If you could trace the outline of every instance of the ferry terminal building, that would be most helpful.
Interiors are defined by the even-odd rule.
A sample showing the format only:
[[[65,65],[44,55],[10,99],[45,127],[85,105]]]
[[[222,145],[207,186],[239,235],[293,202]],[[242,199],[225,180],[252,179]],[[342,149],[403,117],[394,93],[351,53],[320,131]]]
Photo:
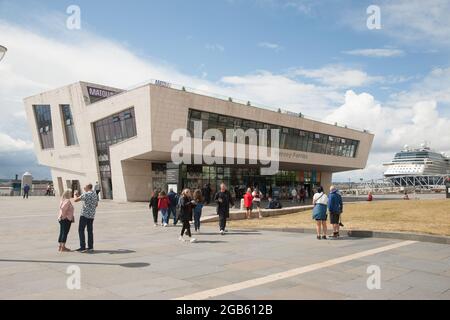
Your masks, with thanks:
[[[24,99],[27,117],[39,163],[50,168],[56,195],[61,195],[66,189],[79,190],[86,184],[100,181],[102,188],[102,198],[118,201],[147,201],[153,189],[163,190],[173,186],[180,190],[186,187],[197,189],[209,182],[214,192],[223,181],[231,188],[257,186],[265,193],[270,189],[277,188],[284,194],[292,187],[303,187],[309,191],[320,185],[327,188],[331,185],[333,173],[365,168],[374,137],[372,133],[308,119],[301,115],[256,107],[249,102],[238,102],[230,98],[218,97],[160,81],[153,81],[145,85],[127,91],[97,84],[80,82],[46,92]],[[170,140],[173,130],[185,128],[192,132],[194,123],[200,121],[204,130],[214,128],[224,131],[228,129],[280,129],[279,173],[270,176],[262,175],[260,165],[208,165],[204,164],[175,166],[171,160],[171,153],[175,143]]]

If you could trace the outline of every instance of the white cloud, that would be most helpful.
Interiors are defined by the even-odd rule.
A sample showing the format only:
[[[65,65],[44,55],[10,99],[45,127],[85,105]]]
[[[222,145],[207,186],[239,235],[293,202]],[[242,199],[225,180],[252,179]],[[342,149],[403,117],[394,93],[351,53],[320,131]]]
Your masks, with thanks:
[[[296,81],[287,75],[281,74],[275,74],[265,71],[261,71],[257,73],[243,76],[234,76],[224,77],[220,80],[223,85],[230,93],[239,92],[240,98],[252,101],[256,98],[258,101],[274,108],[278,107],[313,116],[319,116],[334,106],[338,106],[343,101],[341,93],[330,88]]]
[[[33,144],[30,142],[19,139],[15,139],[8,135],[4,133],[0,132],[0,153],[7,153],[21,151],[28,151],[33,149]]]
[[[384,57],[394,57],[403,56],[405,52],[399,49],[382,49],[378,48],[380,49],[358,49],[347,51],[342,52],[349,55],[361,56],[370,57],[377,57],[375,58]]]
[[[258,45],[259,47],[273,50],[277,52],[283,50],[284,48],[278,44],[269,42],[260,42]]]
[[[292,8],[303,14],[311,14],[312,12],[313,7],[316,3],[316,2],[309,0],[288,0],[283,6],[288,9]]]
[[[205,47],[207,50],[214,51],[224,52],[225,51],[225,47],[223,45],[219,44],[205,44]]]
[[[293,71],[295,75],[315,80],[324,85],[339,88],[348,88],[366,86],[376,82],[382,82],[384,77],[376,76],[370,76],[364,71],[357,69],[352,69],[339,65],[329,65],[318,69],[306,69],[300,68]]]
[[[432,100],[419,101],[414,104],[407,107],[391,107],[375,101],[374,97],[366,93],[357,94],[352,91],[347,91],[345,98],[345,103],[329,115],[325,120],[335,122],[346,122],[350,125],[369,129],[375,136],[373,150],[370,156],[368,165],[369,171],[351,173],[350,176],[355,177],[362,174],[366,177],[377,177],[381,178],[384,170],[382,163],[390,161],[394,153],[400,150],[401,147],[407,144],[413,146],[418,146],[425,141],[432,141],[432,147],[439,151],[450,152],[450,136],[447,129],[450,128],[450,119],[439,114],[436,101]]]
[[[395,93],[391,97],[393,104],[404,107],[413,104],[418,101],[429,100],[435,100],[447,106],[450,106],[450,67],[445,68],[435,68],[421,80],[416,82],[409,90]]]
[[[382,22],[386,29],[386,33],[406,41],[411,42],[418,40],[423,40],[427,42],[432,42],[439,45],[450,45],[450,21],[449,17],[450,11],[450,1],[446,0],[429,0],[425,1],[419,0],[400,0],[396,1],[386,1],[382,5]]]
[[[403,44],[429,49],[430,45],[435,46],[431,49],[446,47],[450,46],[450,21],[449,17],[450,9],[450,1],[446,0],[398,0],[394,1],[388,0],[381,0],[374,4],[379,6],[381,10],[381,29],[376,31],[367,29],[367,21],[368,15],[365,14],[365,8],[371,3],[352,6],[343,10],[339,11],[340,18],[339,22],[361,32],[367,32],[368,35],[375,34],[380,34],[391,38]]]

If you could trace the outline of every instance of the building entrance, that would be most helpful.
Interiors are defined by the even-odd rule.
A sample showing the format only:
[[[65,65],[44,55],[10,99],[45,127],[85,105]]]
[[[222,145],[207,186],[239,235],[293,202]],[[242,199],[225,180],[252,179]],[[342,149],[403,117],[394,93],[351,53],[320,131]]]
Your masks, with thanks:
[[[313,189],[319,187],[321,175],[318,171],[280,171],[277,175],[265,176],[260,174],[260,168],[237,166],[212,166],[190,165],[182,165],[180,172],[181,188],[200,189],[207,184],[210,185],[213,194],[218,191],[222,182],[226,184],[233,195],[238,201],[242,198],[248,188],[258,188],[263,194],[265,199],[272,195],[275,186],[279,192],[277,192],[277,197],[283,200],[290,199],[293,187],[298,191],[302,188],[306,190],[307,197],[312,197]]]

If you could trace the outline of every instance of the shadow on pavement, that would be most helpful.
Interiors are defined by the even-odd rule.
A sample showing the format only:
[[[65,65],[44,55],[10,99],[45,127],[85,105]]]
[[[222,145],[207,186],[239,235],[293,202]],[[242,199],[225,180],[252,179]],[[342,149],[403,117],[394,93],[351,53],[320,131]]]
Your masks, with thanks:
[[[44,263],[61,264],[84,265],[97,265],[114,266],[118,266],[128,268],[142,268],[150,266],[150,264],[148,263],[134,262],[136,263],[113,263],[93,262],[71,261],[62,261],[40,260],[25,260],[5,259],[0,259],[0,262],[23,263]]]
[[[254,232],[245,232],[233,231],[229,231],[225,233],[225,237],[227,235],[250,235],[248,236],[255,235],[261,235],[261,232],[258,231]],[[222,235],[218,232],[202,232],[200,235],[201,235],[220,236]]]
[[[229,243],[226,241],[222,241],[206,240],[198,240],[195,242],[200,244],[203,243],[209,244],[208,243],[214,244],[217,243]]]
[[[127,254],[134,253],[137,251],[122,249],[118,249],[120,250],[95,250],[91,252],[87,252],[87,253],[92,255],[99,254],[109,254],[113,255],[118,254]]]

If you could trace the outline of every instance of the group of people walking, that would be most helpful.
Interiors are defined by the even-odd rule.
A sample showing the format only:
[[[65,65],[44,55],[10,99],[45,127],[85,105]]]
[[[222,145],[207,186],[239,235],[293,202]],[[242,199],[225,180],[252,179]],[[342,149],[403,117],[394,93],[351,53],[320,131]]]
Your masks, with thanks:
[[[194,222],[195,233],[199,234],[200,232],[202,211],[205,204],[208,204],[210,200],[210,191],[206,191],[205,197],[205,187],[203,190],[197,189],[193,191],[188,188],[184,189],[180,194],[175,193],[172,188],[167,195],[164,191],[159,192],[153,191],[148,207],[152,210],[154,226],[159,226],[158,222],[159,212],[161,215],[161,226],[166,227],[170,225],[170,217],[173,216],[173,224],[175,227],[180,220],[182,227],[179,238],[180,241],[189,241],[194,244],[197,240],[192,237],[191,226],[191,222]],[[221,183],[219,191],[215,194],[214,199],[217,205],[217,213],[219,216],[219,230],[220,234],[224,235],[226,231],[226,222],[229,217],[230,209],[234,204],[232,197],[225,184]],[[186,235],[189,239],[184,239]]]
[[[161,226],[166,227],[169,225],[170,217],[173,216],[173,224],[175,227],[180,220],[182,225],[180,240],[184,241],[184,235],[188,236],[191,242],[196,242],[196,239],[192,237],[190,226],[190,221],[194,220],[195,231],[200,234],[200,221],[204,204],[204,199],[200,190],[196,190],[192,193],[190,189],[184,189],[180,195],[176,194],[172,188],[167,195],[164,190],[160,192],[154,191],[150,199],[149,207],[152,211],[153,215],[154,227],[158,226],[158,217],[160,212],[162,217]],[[179,209],[179,215],[177,215],[177,209]]]
[[[325,194],[323,187],[319,187],[317,191],[313,197],[313,218],[316,222],[317,240],[327,239],[327,224],[328,216],[327,211],[330,215],[330,223],[333,228],[333,237],[337,239],[340,235],[340,227],[343,226],[341,220],[341,216],[343,212],[343,204],[342,197],[334,186],[331,186],[329,195]]]

